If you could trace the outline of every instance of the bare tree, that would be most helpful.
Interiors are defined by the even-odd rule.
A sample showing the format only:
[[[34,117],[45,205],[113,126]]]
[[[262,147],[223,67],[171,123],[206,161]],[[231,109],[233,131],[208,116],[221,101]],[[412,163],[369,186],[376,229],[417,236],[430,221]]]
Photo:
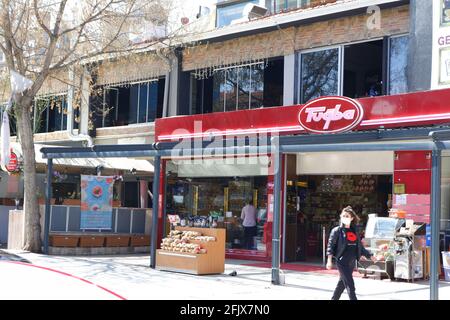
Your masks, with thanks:
[[[142,27],[152,22],[155,26],[162,25],[167,18],[167,0],[19,0],[0,0],[0,51],[4,53],[6,68],[33,80],[33,85],[21,94],[14,94],[14,113],[17,120],[17,129],[23,154],[25,230],[25,249],[34,252],[41,252],[41,230],[36,187],[35,153],[33,140],[32,111],[35,99],[45,82],[61,73],[67,73],[69,69],[80,70],[89,63],[101,57],[121,56],[151,47],[162,40],[158,37],[148,38],[139,45],[130,45],[130,35],[142,32]]]

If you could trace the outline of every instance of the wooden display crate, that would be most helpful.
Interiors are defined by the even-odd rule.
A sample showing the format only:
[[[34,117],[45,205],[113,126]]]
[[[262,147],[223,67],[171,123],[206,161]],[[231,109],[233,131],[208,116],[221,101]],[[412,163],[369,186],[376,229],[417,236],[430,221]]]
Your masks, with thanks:
[[[149,246],[150,244],[150,236],[148,235],[132,235],[131,238],[130,242],[130,246]]]
[[[106,236],[106,242],[105,246],[108,247],[128,247],[129,245],[130,240],[130,236],[118,235],[110,235]]]
[[[82,235],[84,236],[80,236],[80,242],[79,246],[82,247],[103,247],[104,245],[105,240],[105,236],[100,236],[86,235]]]
[[[156,267],[161,270],[181,272],[200,275],[207,274],[219,274],[224,272],[225,258],[225,229],[217,228],[202,228],[176,227],[176,230],[185,231],[195,231],[200,233],[204,236],[212,236],[216,238],[216,241],[207,242],[199,241],[191,241],[189,242],[199,244],[208,251],[204,254],[183,253],[166,251],[159,249],[156,255]]]
[[[49,235],[49,242],[50,246],[57,247],[77,247],[78,245],[79,240],[79,236],[73,235]]]

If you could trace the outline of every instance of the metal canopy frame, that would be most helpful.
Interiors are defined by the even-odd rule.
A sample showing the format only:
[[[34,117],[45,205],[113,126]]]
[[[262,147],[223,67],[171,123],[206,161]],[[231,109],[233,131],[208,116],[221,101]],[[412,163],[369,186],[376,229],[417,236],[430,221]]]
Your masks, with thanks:
[[[210,141],[198,140],[192,140],[189,158],[208,152],[217,156],[259,153],[258,151],[269,152],[273,155],[275,168],[281,168],[282,155],[287,153],[310,152],[345,152],[355,151],[364,152],[371,151],[428,150],[432,152],[432,182],[431,225],[431,264],[430,287],[430,300],[438,300],[439,272],[438,274],[439,256],[440,206],[441,192],[441,156],[442,150],[450,149],[450,129],[446,127],[436,127],[432,128],[396,129],[336,134],[314,135],[305,135],[274,137],[266,144],[255,146],[249,146],[250,139],[246,137],[243,145],[238,143],[236,139],[223,140],[222,147],[209,147]],[[160,165],[162,157],[171,158],[176,151],[178,142],[158,143],[150,144],[124,145],[99,145],[88,148],[70,147],[45,147],[40,150],[47,159],[47,181],[51,181],[53,159],[66,158],[153,157],[155,165],[153,187],[154,200],[159,203]],[[272,245],[272,283],[280,286],[280,229],[281,187],[282,181],[281,170],[276,170],[274,174],[274,213]],[[158,224],[159,204],[153,207],[150,268],[155,268],[155,261]],[[51,183],[47,183],[45,208],[44,245],[44,253],[48,254],[49,220],[50,213]]]

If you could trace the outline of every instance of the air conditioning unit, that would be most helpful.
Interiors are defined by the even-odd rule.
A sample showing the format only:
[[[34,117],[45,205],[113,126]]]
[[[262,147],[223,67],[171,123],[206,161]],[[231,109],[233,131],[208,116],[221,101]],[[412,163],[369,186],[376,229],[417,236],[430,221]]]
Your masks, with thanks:
[[[248,17],[249,20],[259,18],[264,16],[268,13],[268,9],[262,6],[256,5],[257,4],[253,4],[249,3],[244,9],[244,17]]]
[[[243,14],[241,18],[233,20],[230,24],[234,24],[239,23],[246,22],[250,20],[262,17],[266,15],[268,11],[268,9],[264,7],[254,4],[250,3],[245,6],[243,10]]]

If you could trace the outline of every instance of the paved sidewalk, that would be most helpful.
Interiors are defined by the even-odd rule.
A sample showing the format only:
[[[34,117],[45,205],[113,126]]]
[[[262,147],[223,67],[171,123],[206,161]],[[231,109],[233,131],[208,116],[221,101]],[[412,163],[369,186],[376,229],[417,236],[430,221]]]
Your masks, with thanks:
[[[175,299],[198,300],[258,300],[262,299],[301,300],[329,300],[339,277],[333,275],[307,272],[285,271],[285,286],[275,286],[271,284],[271,269],[255,267],[243,266],[249,261],[227,260],[224,274],[208,276],[199,276],[155,270],[149,268],[149,255],[117,256],[87,256],[83,257],[63,256],[48,256],[26,252],[7,250],[7,252],[16,254],[34,264],[62,271],[88,280],[115,292],[128,299],[158,299],[168,300]],[[362,300],[429,300],[429,287],[427,281],[413,283],[355,278],[358,298]],[[443,300],[450,300],[450,282],[440,282],[440,290],[439,297]],[[238,276],[230,276],[231,271],[236,271]],[[342,300],[349,299],[344,292]]]

